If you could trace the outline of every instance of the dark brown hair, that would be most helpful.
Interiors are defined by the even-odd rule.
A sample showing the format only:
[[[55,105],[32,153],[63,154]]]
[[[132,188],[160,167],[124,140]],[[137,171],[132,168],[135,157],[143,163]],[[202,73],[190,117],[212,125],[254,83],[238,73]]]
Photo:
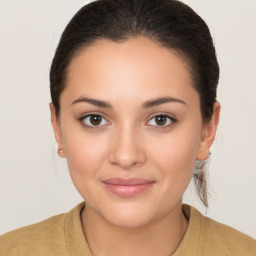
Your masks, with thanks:
[[[216,92],[219,76],[219,68],[211,35],[207,25],[200,16],[193,11],[190,7],[179,1],[175,0],[98,0],[90,3],[81,8],[74,16],[66,27],[61,37],[52,62],[50,73],[50,89],[52,101],[58,118],[60,114],[60,96],[65,87],[66,82],[68,75],[68,69],[71,62],[80,51],[100,39],[107,39],[117,42],[122,42],[132,37],[144,36],[169,49],[177,52],[186,59],[188,65],[193,79],[195,90],[199,93],[202,118],[204,122],[208,122],[211,118],[213,113],[213,105],[216,100]],[[208,207],[206,182],[205,173],[202,166],[201,172],[196,172],[194,178],[198,195],[206,207]]]

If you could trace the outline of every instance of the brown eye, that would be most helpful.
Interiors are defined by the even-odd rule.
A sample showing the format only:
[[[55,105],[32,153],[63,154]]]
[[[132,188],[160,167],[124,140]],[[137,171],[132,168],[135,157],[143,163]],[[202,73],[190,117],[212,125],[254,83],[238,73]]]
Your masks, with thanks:
[[[151,120],[147,123],[151,126],[155,126],[156,128],[159,127],[159,128],[162,127],[164,128],[165,127],[172,125],[172,124],[177,122],[177,120],[172,117],[171,117],[167,115],[159,114],[161,115],[157,115],[150,119]]]
[[[100,115],[95,114],[91,114],[81,118],[80,120],[84,126],[91,127],[93,128],[95,126],[102,126],[107,124],[107,121]]]
[[[102,119],[102,117],[98,115],[91,115],[90,120],[91,124],[94,125],[99,125],[101,123]]]
[[[165,125],[167,121],[167,117],[163,115],[160,115],[155,117],[155,121],[157,125],[161,126]]]

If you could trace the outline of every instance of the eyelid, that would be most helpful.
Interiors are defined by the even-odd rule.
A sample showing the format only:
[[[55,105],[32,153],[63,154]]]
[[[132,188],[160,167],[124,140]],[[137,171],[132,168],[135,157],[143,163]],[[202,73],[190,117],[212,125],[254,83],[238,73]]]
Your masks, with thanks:
[[[157,117],[158,116],[164,116],[171,120],[171,123],[167,125],[157,126],[159,125],[147,125],[153,127],[157,129],[163,129],[168,128],[178,122],[177,118],[172,116],[172,115],[166,113],[160,112],[161,113],[157,113],[153,115],[149,118],[149,121],[147,121],[147,123],[152,120],[152,119]]]
[[[86,122],[83,122],[84,119],[90,116],[95,115],[100,117],[104,119],[104,121],[105,119],[107,123],[111,123],[106,119],[108,118],[105,118],[103,114],[98,112],[90,112],[86,114],[84,114],[78,119],[83,126],[90,129],[96,129],[105,128],[103,127],[108,126],[108,124],[106,125],[107,124],[101,125],[88,125],[84,123]]]

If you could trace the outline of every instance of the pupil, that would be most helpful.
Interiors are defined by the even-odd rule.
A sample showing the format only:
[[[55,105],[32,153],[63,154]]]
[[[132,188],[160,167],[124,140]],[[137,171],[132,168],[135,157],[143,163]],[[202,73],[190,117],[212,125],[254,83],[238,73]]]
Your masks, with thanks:
[[[166,117],[164,116],[157,116],[156,121],[157,124],[160,125],[164,125],[166,122]]]
[[[99,125],[101,122],[102,118],[101,117],[96,115],[92,115],[90,119],[90,122],[94,125]]]

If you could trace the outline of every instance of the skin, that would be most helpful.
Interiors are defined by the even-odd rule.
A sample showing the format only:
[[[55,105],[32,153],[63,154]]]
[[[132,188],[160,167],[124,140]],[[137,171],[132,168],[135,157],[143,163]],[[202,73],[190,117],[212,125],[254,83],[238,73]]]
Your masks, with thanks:
[[[206,124],[202,122],[199,95],[193,87],[193,83],[186,62],[174,52],[159,45],[147,38],[139,37],[120,43],[107,40],[100,40],[83,50],[70,64],[67,84],[60,98],[61,111],[59,120],[56,116],[54,106],[50,102],[51,119],[57,143],[64,150],[58,154],[67,160],[71,177],[75,186],[86,202],[86,208],[81,214],[83,230],[93,255],[169,255],[175,251],[183,238],[188,226],[188,222],[182,212],[182,197],[192,177],[196,159],[203,160],[208,159],[208,151],[213,143],[219,119],[220,106],[217,101],[214,105],[214,111],[211,121]],[[136,177],[154,181],[153,185],[148,189],[137,195],[130,197],[122,197],[107,190],[101,181],[112,177],[121,177],[125,178]],[[144,102],[164,97],[171,97],[185,102],[167,102],[147,108],[143,107]],[[92,98],[107,102],[113,107],[105,108],[93,105],[87,102],[72,103],[81,97]],[[88,114],[97,114],[103,117],[102,121],[99,126],[90,129],[82,124],[92,125],[90,118],[78,120]],[[176,119],[177,123],[168,118],[164,126],[158,125],[154,116],[164,114]]]

